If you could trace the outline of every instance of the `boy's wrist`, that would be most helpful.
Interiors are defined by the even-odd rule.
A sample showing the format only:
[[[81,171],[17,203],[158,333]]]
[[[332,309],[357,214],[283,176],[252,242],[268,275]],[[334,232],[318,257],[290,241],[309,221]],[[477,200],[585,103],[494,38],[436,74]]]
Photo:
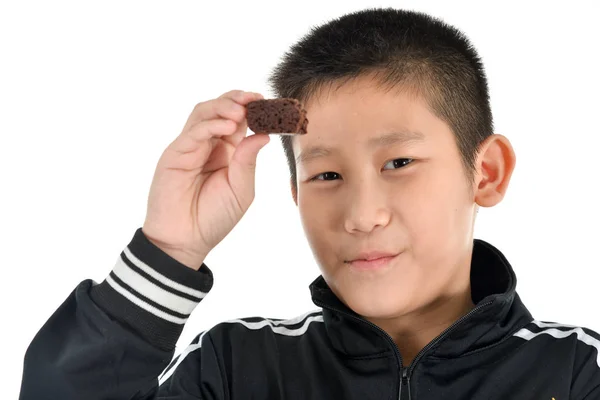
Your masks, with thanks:
[[[173,348],[190,314],[210,290],[213,283],[212,273],[207,266],[197,271],[187,267],[179,261],[159,248],[146,237],[140,228],[117,260],[115,267],[102,283],[91,288],[90,295],[95,303],[112,318],[127,326],[156,347],[169,350]],[[205,265],[200,262],[199,266]]]
[[[148,241],[149,241],[159,249],[183,265],[193,270],[198,271],[202,265],[207,255],[192,254],[183,250],[171,248],[147,236]]]

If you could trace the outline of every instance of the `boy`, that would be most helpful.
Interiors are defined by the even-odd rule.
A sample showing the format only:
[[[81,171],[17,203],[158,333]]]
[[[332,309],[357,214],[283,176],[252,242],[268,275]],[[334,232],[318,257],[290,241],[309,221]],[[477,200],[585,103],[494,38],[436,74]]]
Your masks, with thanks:
[[[291,173],[291,189],[308,241],[323,274],[310,285],[313,302],[322,309],[288,320],[249,318],[225,322],[199,334],[184,352],[172,360],[175,344],[189,315],[211,288],[214,278],[203,260],[240,220],[254,199],[254,168],[258,152],[270,139],[265,135],[246,136],[245,104],[263,96],[235,90],[195,107],[182,132],[161,155],[150,191],[146,219],[103,283],[82,282],[39,332],[26,353],[21,399],[539,399],[600,399],[600,335],[588,329],[535,320],[517,295],[515,272],[501,252],[487,242],[472,239],[477,208],[497,205],[505,195],[516,162],[509,139],[493,133],[486,78],[480,59],[465,37],[455,29],[424,14],[390,9],[376,9],[350,14],[315,29],[289,51],[270,79],[277,97],[295,97],[304,102],[309,118],[308,135],[281,138]]]

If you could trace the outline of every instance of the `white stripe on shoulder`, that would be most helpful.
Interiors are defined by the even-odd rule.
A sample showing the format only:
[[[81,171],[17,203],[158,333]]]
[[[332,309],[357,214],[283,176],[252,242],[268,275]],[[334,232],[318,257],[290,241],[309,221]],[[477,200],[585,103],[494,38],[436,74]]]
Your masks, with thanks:
[[[274,325],[294,325],[300,322],[306,318],[311,314],[313,314],[318,313],[322,320],[322,309],[314,309],[316,310],[309,311],[305,313],[290,319],[282,320],[279,321],[271,320]]]
[[[249,322],[242,319],[236,319],[222,322],[225,323],[237,323],[242,325],[251,330],[257,330],[267,326],[275,333],[287,336],[299,336],[305,333],[312,322],[323,322],[323,317],[321,313],[309,316],[310,315],[321,310],[314,310],[288,320],[276,321],[266,318],[257,322]],[[301,321],[305,322],[299,327],[292,330],[284,325],[292,325],[300,323]]]
[[[167,291],[150,281],[131,268],[119,256],[119,260],[113,269],[113,273],[126,284],[145,297],[156,303],[180,314],[189,315],[199,303],[182,297]]]
[[[559,327],[566,328],[580,328],[577,326],[569,325],[565,324],[555,323],[544,322],[536,320],[534,320],[531,322],[541,328],[561,328]]]
[[[178,357],[177,355],[177,360],[175,364],[170,368],[162,373],[158,378],[159,382],[159,386],[163,384],[173,374],[177,368],[183,361],[187,355],[196,350],[201,348],[202,343],[202,339],[206,333],[206,331],[199,336],[197,343],[193,343],[188,346]]]
[[[187,294],[197,297],[201,299],[205,297],[207,293],[194,289],[174,281],[155,270],[140,260],[132,253],[127,246],[124,250],[125,255],[131,262],[143,271],[157,280],[162,283],[174,289]],[[122,261],[120,257],[119,256],[119,260]]]
[[[136,296],[124,288],[115,281],[114,281],[110,275],[105,279],[108,284],[116,291],[133,303],[156,316],[165,320],[178,324],[184,324],[187,320],[187,318],[179,318],[164,312],[149,304]]]
[[[585,332],[582,328],[570,325],[554,323],[547,323],[535,320],[531,322],[544,330],[535,333],[524,327],[513,335],[529,341],[542,334],[546,334],[558,339],[566,338],[573,334],[576,334],[578,340],[596,349],[597,355],[597,363],[600,368],[600,341]],[[569,328],[569,330],[559,330],[558,327]]]

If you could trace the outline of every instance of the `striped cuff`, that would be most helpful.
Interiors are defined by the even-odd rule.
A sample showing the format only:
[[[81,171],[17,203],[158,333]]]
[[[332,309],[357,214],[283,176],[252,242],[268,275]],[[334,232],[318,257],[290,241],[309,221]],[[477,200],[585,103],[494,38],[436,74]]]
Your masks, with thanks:
[[[192,270],[165,253],[148,240],[139,227],[130,243],[120,255],[113,269],[103,282],[90,288],[90,296],[97,305],[111,317],[137,333],[150,343],[161,349],[173,350],[185,323],[196,306],[212,288],[213,282],[212,272],[204,263],[198,271]]]

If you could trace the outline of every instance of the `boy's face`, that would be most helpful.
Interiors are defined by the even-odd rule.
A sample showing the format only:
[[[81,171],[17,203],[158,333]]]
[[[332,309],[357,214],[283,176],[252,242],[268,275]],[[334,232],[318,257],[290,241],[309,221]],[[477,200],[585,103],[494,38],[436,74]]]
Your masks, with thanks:
[[[308,134],[295,137],[293,146],[296,157],[301,154],[310,156],[297,164],[298,188],[293,193],[309,243],[326,281],[339,298],[357,313],[370,318],[390,318],[416,312],[432,302],[469,290],[470,262],[476,206],[472,192],[467,181],[453,134],[448,126],[429,111],[424,101],[412,96],[394,91],[385,94],[367,78],[358,78],[333,94],[316,97],[306,104],[309,121]],[[361,253],[377,251],[397,255],[383,267],[362,269],[348,261],[360,258]],[[394,142],[393,135],[378,143],[377,138],[395,133],[399,135]],[[406,141],[402,139],[405,132],[416,132]],[[312,147],[322,147],[330,150],[309,152]]]

